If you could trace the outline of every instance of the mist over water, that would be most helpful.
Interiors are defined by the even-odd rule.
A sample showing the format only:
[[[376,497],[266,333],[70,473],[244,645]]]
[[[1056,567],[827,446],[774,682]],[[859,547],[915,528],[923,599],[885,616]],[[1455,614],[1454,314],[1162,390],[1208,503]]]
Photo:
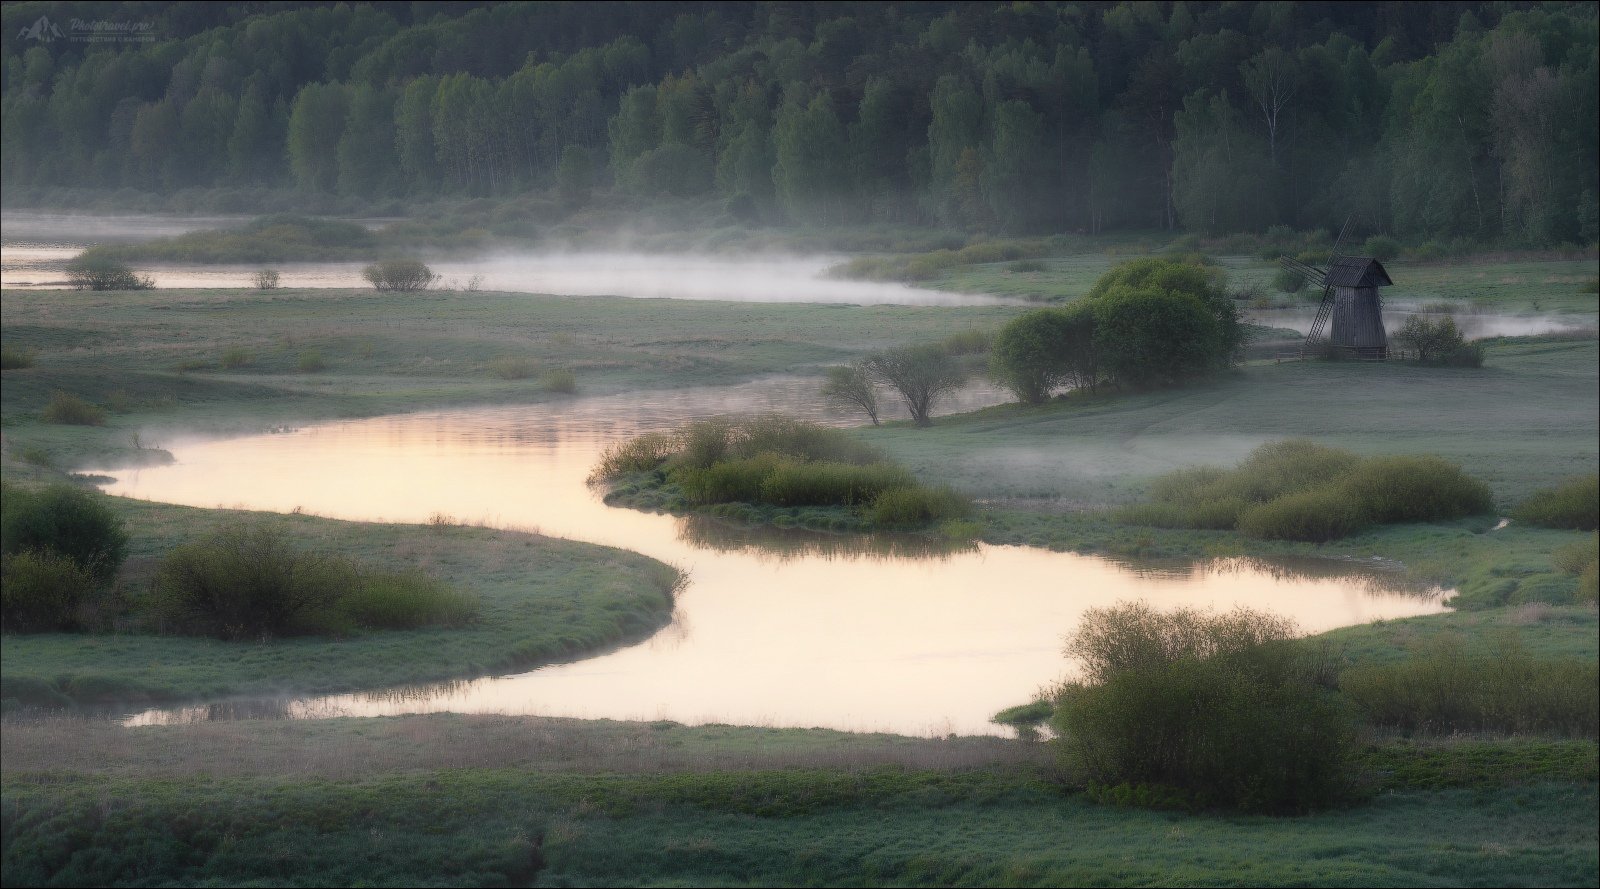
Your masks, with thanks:
[[[733,256],[605,251],[529,251],[465,260],[429,260],[443,288],[562,295],[780,303],[784,302],[877,305],[971,306],[1015,302],[1006,298],[923,289],[892,282],[853,281],[828,277],[826,272],[844,257],[823,255],[750,254]],[[0,256],[0,283],[4,286],[65,287],[65,264],[85,248],[98,244],[152,240],[191,231],[239,224],[243,219],[216,217],[77,216],[56,214],[6,213]],[[141,275],[150,276],[158,288],[249,288],[262,264],[189,264],[157,262],[133,264]],[[367,288],[362,262],[266,263],[280,272],[280,286],[287,288]]]

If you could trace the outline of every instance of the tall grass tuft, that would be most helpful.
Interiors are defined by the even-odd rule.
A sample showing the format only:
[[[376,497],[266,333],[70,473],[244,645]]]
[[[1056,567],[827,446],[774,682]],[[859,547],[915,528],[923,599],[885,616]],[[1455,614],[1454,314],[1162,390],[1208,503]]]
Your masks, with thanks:
[[[1347,536],[1368,524],[1367,517],[1358,504],[1340,490],[1329,488],[1289,494],[1266,503],[1257,504],[1243,511],[1238,518],[1238,530],[1245,535],[1261,539],[1291,540],[1309,542],[1326,542]]]
[[[422,627],[458,627],[472,624],[479,616],[480,604],[475,597],[453,589],[439,580],[417,571],[390,572],[362,570],[355,588],[339,599],[334,609],[337,615],[359,628],[376,629],[410,629]]]
[[[971,500],[949,488],[898,487],[883,491],[872,502],[869,517],[875,526],[887,528],[913,527],[967,518],[973,511]]]
[[[1537,733],[1595,738],[1600,727],[1600,665],[1588,658],[1535,659],[1511,639],[1492,654],[1471,654],[1456,640],[1440,640],[1397,663],[1354,667],[1340,675],[1340,687],[1367,721],[1379,727],[1424,734],[1450,734],[1472,732]]]
[[[597,482],[630,474],[657,469],[676,453],[677,443],[675,436],[667,433],[652,432],[610,446],[603,452],[599,461],[589,477],[589,482]]]
[[[1581,530],[1595,530],[1600,527],[1600,473],[1571,478],[1557,487],[1538,490],[1516,506],[1511,516],[1518,521],[1542,527]]]
[[[576,376],[570,369],[558,369],[545,372],[539,377],[539,386],[546,391],[559,394],[574,394],[577,390],[577,381]]]
[[[42,413],[42,417],[46,422],[67,425],[101,426],[105,424],[107,415],[104,409],[76,395],[56,389]]]
[[[509,380],[520,380],[532,377],[538,372],[538,365],[533,359],[521,356],[504,356],[492,360],[488,366],[488,372],[490,376],[500,379]]]
[[[11,370],[31,368],[35,362],[35,353],[30,350],[19,350],[0,348],[0,370]]]
[[[94,576],[71,559],[49,550],[26,550],[5,556],[0,564],[0,625],[6,633],[49,632],[71,630],[79,627],[79,610],[96,595],[99,584]]]

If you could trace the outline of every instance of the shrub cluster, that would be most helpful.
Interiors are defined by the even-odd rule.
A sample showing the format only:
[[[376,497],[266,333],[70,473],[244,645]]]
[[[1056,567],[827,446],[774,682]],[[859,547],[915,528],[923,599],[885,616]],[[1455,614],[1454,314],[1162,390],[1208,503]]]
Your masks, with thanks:
[[[95,604],[126,556],[127,536],[120,521],[95,494],[64,484],[33,492],[6,485],[0,493],[0,557],[3,561],[3,580],[0,584],[0,621],[7,632],[44,632],[82,627],[84,609]]]
[[[92,250],[79,255],[67,264],[66,271],[69,283],[77,290],[111,291],[154,289],[154,279],[139,276],[127,265],[109,257],[95,254]]]
[[[1351,668],[1340,675],[1340,688],[1368,722],[1378,727],[1425,734],[1450,734],[1470,732],[1549,733],[1595,738],[1600,728],[1600,665],[1590,658],[1536,659],[1511,641],[1492,653],[1471,654],[1456,640],[1439,640],[1400,662]]]
[[[1056,692],[1055,728],[1060,761],[1070,777],[1106,798],[1155,799],[1187,806],[1216,806],[1256,811],[1305,811],[1338,802],[1347,791],[1347,760],[1353,745],[1352,719],[1326,684],[1327,664],[1323,655],[1294,642],[1295,626],[1282,618],[1242,608],[1223,615],[1185,609],[1162,614],[1141,603],[1087,610],[1078,630],[1068,639],[1067,654],[1083,662],[1083,679],[1063,683]]]
[[[1572,478],[1557,486],[1536,491],[1516,506],[1512,513],[1514,520],[1542,527],[1592,531],[1600,527],[1600,474],[1590,474]]]
[[[0,370],[26,369],[32,367],[35,361],[35,353],[30,350],[15,350],[0,348]]]
[[[1101,381],[1137,386],[1169,385],[1230,366],[1244,341],[1235,301],[1227,293],[1219,270],[1197,262],[1161,258],[1146,258],[1126,263],[1100,277],[1083,301],[1066,308],[1037,310],[1014,319],[996,336],[990,373],[1023,401],[1041,402],[1062,384],[1092,389]]]
[[[1575,575],[1579,579],[1575,597],[1581,601],[1594,602],[1600,599],[1600,534],[1591,534],[1588,539],[1562,547],[1555,551],[1552,560],[1555,567],[1567,574]]]
[[[1437,365],[1464,367],[1481,367],[1484,359],[1484,349],[1480,343],[1468,343],[1460,332],[1452,315],[1431,320],[1421,315],[1414,314],[1408,318],[1394,338],[1398,342],[1415,350],[1418,363]]]
[[[389,629],[461,625],[476,618],[476,601],[420,574],[385,572],[364,567],[342,557],[305,551],[295,547],[283,531],[267,526],[234,525],[222,528],[204,539],[174,548],[160,562],[151,603],[157,615],[178,632],[236,640],[312,634],[339,634],[361,629]]]
[[[52,393],[52,395],[41,415],[46,422],[67,425],[84,425],[95,426],[104,425],[106,421],[106,413],[104,409],[76,395],[58,390]]]
[[[906,469],[884,459],[881,453],[836,429],[780,415],[764,415],[747,418],[720,417],[688,422],[670,433],[650,433],[609,448],[592,474],[591,481],[610,481],[641,473],[654,473],[656,483],[677,485],[686,503],[696,506],[745,503],[779,507],[844,507],[858,510],[875,525],[883,527],[919,526],[970,515],[970,502],[952,491],[922,489]]]
[[[388,259],[369,265],[363,271],[363,277],[379,291],[408,292],[425,290],[440,278],[425,264],[415,259]]]
[[[1261,445],[1233,471],[1206,466],[1181,470],[1156,479],[1149,488],[1153,502],[1120,510],[1117,519],[1128,524],[1220,530],[1234,529],[1256,538],[1322,542],[1341,538],[1372,524],[1446,520],[1489,512],[1493,505],[1488,487],[1437,456],[1394,456],[1363,459],[1351,453],[1302,440],[1288,440]]]

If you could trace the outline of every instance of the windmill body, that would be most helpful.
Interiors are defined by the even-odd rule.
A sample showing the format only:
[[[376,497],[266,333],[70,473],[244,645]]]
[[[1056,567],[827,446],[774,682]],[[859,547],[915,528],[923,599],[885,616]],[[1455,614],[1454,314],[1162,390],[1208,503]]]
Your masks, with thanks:
[[[1325,270],[1287,259],[1282,263],[1323,288],[1323,298],[1316,317],[1302,347],[1302,355],[1323,354],[1334,357],[1380,360],[1388,357],[1387,335],[1382,317],[1382,301],[1377,288],[1394,283],[1376,258],[1335,255]]]

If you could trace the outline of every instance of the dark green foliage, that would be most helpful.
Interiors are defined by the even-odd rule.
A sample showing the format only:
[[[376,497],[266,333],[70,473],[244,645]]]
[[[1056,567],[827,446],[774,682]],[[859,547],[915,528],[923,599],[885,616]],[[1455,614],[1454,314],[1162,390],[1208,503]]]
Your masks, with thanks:
[[[7,633],[64,631],[78,628],[80,609],[96,595],[99,584],[95,577],[71,559],[48,550],[24,550],[4,555],[0,573],[0,624]]]
[[[1511,640],[1492,653],[1470,654],[1459,642],[1443,638],[1395,663],[1352,667],[1340,676],[1340,688],[1372,725],[1414,733],[1446,735],[1475,732],[1554,734],[1593,738],[1600,732],[1600,666],[1591,658],[1536,659]]]
[[[1363,254],[1386,262],[1398,256],[1400,251],[1400,243],[1392,237],[1385,235],[1371,235],[1364,243],[1362,249]]]
[[[1593,602],[1600,597],[1600,535],[1592,534],[1586,540],[1559,548],[1552,556],[1554,566],[1565,573],[1578,576],[1578,588],[1576,592],[1578,601]]]
[[[1115,381],[1137,386],[1170,385],[1230,366],[1243,343],[1243,333],[1236,306],[1226,290],[1221,273],[1208,266],[1162,258],[1149,258],[1128,262],[1104,274],[1090,289],[1087,304],[1092,307],[1094,370]]]
[[[106,413],[104,409],[78,396],[59,390],[52,393],[51,399],[40,415],[46,422],[67,425],[100,426],[106,423]]]
[[[86,252],[70,261],[66,267],[68,281],[75,289],[99,291],[140,290],[151,289],[155,285],[149,277],[139,277],[129,266],[109,257]]]
[[[1069,638],[1067,653],[1083,662],[1083,678],[1060,686],[1054,722],[1062,764],[1074,781],[1096,788],[1128,787],[1128,793],[1102,791],[1121,801],[1236,808],[1255,811],[1303,811],[1339,803],[1348,794],[1347,762],[1354,742],[1350,716],[1322,682],[1326,670],[1320,654],[1292,642],[1293,625],[1278,617],[1242,609],[1219,615],[1185,609],[1161,614],[1140,603],[1086,611],[1078,630]]]
[[[1041,309],[1019,316],[1004,326],[996,336],[990,362],[991,376],[1025,402],[1036,403],[1046,401],[1056,387],[1078,381],[1077,367],[1093,362],[1093,315],[1080,308],[1076,310]]]
[[[104,503],[100,496],[70,485],[55,485],[36,492],[7,485],[0,508],[0,548],[7,556],[26,552],[51,553],[64,557],[102,583],[113,577],[127,555],[128,538],[122,522]]]
[[[32,351],[24,350],[0,349],[0,370],[26,369],[32,367],[35,361],[35,355]]]
[[[1390,456],[1365,459],[1353,467],[1340,483],[1340,490],[1372,521],[1380,524],[1445,520],[1488,513],[1494,508],[1488,485],[1466,475],[1458,465],[1434,456]]]
[[[686,423],[671,433],[650,433],[613,447],[604,454],[590,481],[627,481],[611,493],[631,505],[655,508],[718,507],[716,514],[751,520],[751,515],[725,508],[749,504],[767,511],[839,506],[853,511],[846,521],[832,516],[825,525],[831,530],[859,529],[862,516],[875,527],[919,527],[971,514],[970,501],[952,491],[922,489],[908,471],[842,431],[777,414],[745,418],[717,417]]]
[[[1257,504],[1240,512],[1237,523],[1238,530],[1248,536],[1263,539],[1291,540],[1320,543],[1343,538],[1368,524],[1368,519],[1357,503],[1336,488],[1324,488],[1285,495],[1266,503]]]
[[[367,266],[363,271],[363,276],[376,290],[383,291],[406,292],[425,290],[440,278],[425,264],[420,261],[412,259],[389,259]]]
[[[1538,490],[1516,506],[1511,516],[1518,521],[1542,527],[1582,530],[1596,530],[1600,525],[1600,475],[1577,476],[1557,487]]]
[[[273,527],[233,525],[215,532],[202,540],[173,548],[160,563],[151,605],[159,617],[180,632],[234,640],[348,632],[355,629],[406,629],[427,626],[458,626],[472,621],[477,613],[476,601],[420,574],[383,572],[364,568],[340,556],[305,551],[295,546],[284,532]]]

